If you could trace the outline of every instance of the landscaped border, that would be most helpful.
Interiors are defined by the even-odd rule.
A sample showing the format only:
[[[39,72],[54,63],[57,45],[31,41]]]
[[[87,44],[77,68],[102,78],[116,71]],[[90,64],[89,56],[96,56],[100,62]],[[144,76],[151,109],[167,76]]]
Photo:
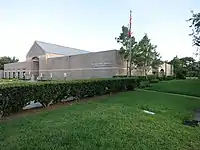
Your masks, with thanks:
[[[35,102],[39,102],[45,107],[51,104],[59,103],[62,99],[66,99],[68,97],[73,97],[78,100],[90,97],[98,96],[103,95],[110,93],[123,91],[134,90],[138,83],[136,79],[132,78],[118,78],[114,79],[96,79],[88,80],[66,81],[48,82],[28,83],[24,83],[6,84],[0,87],[0,110],[2,116],[8,115],[19,111],[29,102],[34,100]]]

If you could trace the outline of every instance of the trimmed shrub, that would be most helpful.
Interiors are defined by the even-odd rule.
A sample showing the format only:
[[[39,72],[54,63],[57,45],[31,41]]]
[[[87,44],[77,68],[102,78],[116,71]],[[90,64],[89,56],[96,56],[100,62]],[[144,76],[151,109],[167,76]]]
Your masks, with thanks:
[[[169,81],[167,80],[173,80],[175,78],[172,76],[166,76],[165,79],[165,80]]]
[[[176,74],[176,79],[186,79],[186,77],[183,73],[179,72]]]
[[[149,75],[147,76],[149,81],[153,80],[157,78],[155,75]]]
[[[141,81],[147,81],[146,77],[144,76],[137,76],[137,78]]]
[[[145,76],[135,76],[129,77],[122,75],[124,76],[113,76],[113,78],[134,78],[138,80],[138,82],[144,81],[148,81],[147,80],[150,81],[150,82],[155,79],[158,79],[160,81],[165,81],[166,79],[166,81],[175,79],[174,76],[166,76],[160,77],[153,75],[148,75],[146,80],[146,76],[145,78]],[[179,76],[179,79],[186,79],[184,77],[180,78]],[[155,81],[156,83],[156,80]]]
[[[175,79],[174,76],[164,76],[162,77],[158,77],[156,78],[160,81],[165,81],[166,79],[166,81]]]
[[[113,76],[113,78],[126,78],[131,76],[123,75],[115,75],[117,76]]]
[[[140,82],[138,87],[141,88],[151,87],[150,86],[150,82],[148,81],[142,81]]]
[[[156,78],[160,81],[162,81],[166,78],[162,77],[158,77]]]
[[[61,101],[62,99],[73,96],[73,97],[77,99],[81,99],[94,96],[107,94],[110,93],[131,90],[135,90],[133,89],[137,86],[137,82],[136,79],[130,78],[126,78],[122,79],[104,79],[88,80],[66,81],[59,81],[46,82],[28,83],[24,83],[6,84],[0,87],[0,111],[2,115],[8,115],[15,112],[22,110],[23,107],[29,102],[34,100],[35,102],[39,102],[45,107],[49,105],[51,103],[57,103]]]
[[[160,81],[157,79],[154,79],[150,80],[150,83],[158,83]]]

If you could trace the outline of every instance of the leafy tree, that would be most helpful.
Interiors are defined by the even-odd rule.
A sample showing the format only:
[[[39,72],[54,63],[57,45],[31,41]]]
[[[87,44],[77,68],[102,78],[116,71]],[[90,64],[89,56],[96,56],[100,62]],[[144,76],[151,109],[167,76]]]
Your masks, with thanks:
[[[183,69],[185,73],[185,75],[190,76],[192,76],[194,69],[195,71],[195,66],[194,65],[195,59],[191,57],[182,57],[184,58],[180,58],[180,60],[182,64]]]
[[[182,61],[182,65],[186,67],[192,66],[190,65],[193,64],[195,61],[196,60],[192,57],[184,57],[179,59]]]
[[[151,69],[155,69],[159,67],[162,63],[160,55],[156,50],[157,46],[152,44],[146,33],[143,38],[139,42],[135,48],[135,52],[134,63],[137,67],[138,68],[142,69],[144,71],[146,78],[148,78],[147,74]]]
[[[170,65],[171,63],[174,67],[174,73],[177,78],[180,76],[198,76],[199,74],[200,69],[199,68],[199,62],[196,62],[194,58],[190,57],[184,57],[179,59],[177,56],[175,57],[170,61]]]
[[[14,63],[19,61],[20,60],[15,57],[11,57],[13,58],[6,56],[3,57],[0,57],[0,70],[3,70],[4,68],[4,64],[10,63]]]
[[[192,15],[192,17],[187,20],[190,22],[191,22],[190,28],[192,28],[192,33],[189,35],[193,37],[193,44],[197,46],[198,47],[200,47],[200,13],[194,13],[194,11],[191,11]]]
[[[191,70],[189,70],[188,75],[194,77],[200,76],[200,61],[198,62],[194,62],[192,65]]]
[[[177,78],[177,75],[181,73],[182,75],[183,71],[183,63],[177,56],[173,58],[170,62],[171,66],[172,64],[174,68],[174,74]]]
[[[129,31],[128,27],[122,26],[122,31],[119,36],[118,38],[115,38],[117,42],[117,43],[121,44],[120,53],[122,56],[123,54],[125,61],[126,59],[127,67],[126,65],[127,69],[127,77],[129,73],[130,77],[131,75],[131,70],[133,62],[134,52],[136,41],[135,42],[135,37],[133,36],[130,38],[128,33]]]
[[[133,68],[141,69],[144,71],[146,78],[148,73],[152,68],[154,69],[158,69],[158,68],[162,63],[161,59],[160,54],[156,52],[156,50],[157,46],[152,44],[151,43],[146,33],[145,35],[139,43],[137,43],[134,36],[133,35],[130,39],[128,32],[129,33],[128,27],[122,26],[122,32],[121,32],[119,37],[114,39],[118,40],[116,41],[121,44],[120,52],[121,56],[122,54],[127,63],[127,75],[128,77],[128,73],[131,77],[131,72]]]
[[[192,14],[191,19],[190,17],[187,21],[191,23],[191,25],[189,26],[192,30],[192,33],[189,35],[192,36],[193,40],[193,45],[197,47],[197,51],[196,56],[198,56],[199,54],[199,61],[200,63],[200,13],[194,13],[194,11],[191,11]],[[198,69],[196,70],[199,70],[200,70],[200,65],[196,65],[198,66],[194,68]],[[198,73],[200,77],[200,73],[199,71],[198,71],[199,73]]]

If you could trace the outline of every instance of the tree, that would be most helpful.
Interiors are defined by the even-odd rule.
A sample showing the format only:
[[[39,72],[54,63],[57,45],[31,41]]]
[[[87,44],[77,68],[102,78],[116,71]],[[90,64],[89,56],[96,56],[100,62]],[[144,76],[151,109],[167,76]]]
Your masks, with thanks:
[[[19,61],[20,60],[15,58],[17,57],[11,57],[13,58],[6,56],[2,57],[0,57],[0,70],[3,70],[4,68],[4,64],[10,63],[14,63]]]
[[[146,78],[148,73],[152,68],[154,69],[158,69],[158,68],[162,63],[161,59],[160,54],[156,52],[156,50],[157,46],[152,44],[151,43],[146,33],[145,35],[139,43],[137,43],[134,36],[130,37],[129,36],[129,32],[128,27],[122,26],[122,32],[121,32],[119,37],[114,39],[118,40],[116,41],[121,44],[120,53],[123,56],[127,63],[127,77],[129,73],[130,77],[131,75],[132,69],[135,68],[141,69],[144,71]]]
[[[131,75],[132,65],[133,63],[134,52],[133,52],[135,47],[136,41],[135,42],[135,37],[133,36],[131,37],[130,38],[128,33],[129,31],[128,27],[122,26],[122,32],[121,32],[119,37],[117,38],[115,38],[117,42],[117,43],[121,44],[121,46],[120,51],[119,51],[122,56],[123,54],[123,56],[126,61],[127,67],[126,65],[127,69],[127,77],[129,73],[130,77]]]
[[[135,47],[135,51],[134,64],[138,67],[136,68],[141,68],[144,72],[147,80],[148,76],[147,75],[150,70],[154,68],[155,69],[159,67],[162,63],[160,55],[156,50],[157,46],[152,44],[146,33],[144,36]]]
[[[192,15],[193,16],[186,21],[192,22],[190,23],[192,24],[188,27],[192,28],[192,33],[189,35],[193,37],[193,45],[198,46],[196,47],[200,47],[200,13],[194,13],[194,11],[191,11]]]
[[[191,57],[182,57],[184,58],[180,58],[180,59],[182,66],[182,67],[184,71],[185,75],[189,76],[193,76],[192,73],[193,75],[193,71],[195,71],[195,69],[194,65],[195,59]]]
[[[196,77],[200,75],[200,61],[196,61],[192,64],[191,65],[191,69],[188,74],[190,75],[188,76]]]
[[[200,13],[194,13],[194,11],[191,11],[192,14],[191,19],[190,17],[187,21],[191,23],[191,25],[189,26],[192,30],[192,33],[189,35],[192,36],[193,45],[197,47],[196,57],[197,56],[199,55],[199,63],[200,61]],[[198,64],[197,69],[200,70],[200,65],[199,66]],[[198,70],[199,73],[198,73],[200,77],[200,73]]]
[[[179,78],[181,76],[190,76],[195,77],[199,75],[199,70],[200,72],[199,66],[199,62],[196,62],[194,58],[190,57],[188,57],[178,58],[177,56],[173,58],[170,62],[170,65],[171,63],[174,67],[174,73],[177,78]]]
[[[182,61],[183,65],[183,66],[188,67],[195,62],[195,59],[192,57],[184,57],[179,59]]]
[[[173,58],[170,62],[171,66],[172,64],[174,68],[174,74],[176,78],[178,76],[178,74],[182,74],[183,72],[183,63],[177,56]]]

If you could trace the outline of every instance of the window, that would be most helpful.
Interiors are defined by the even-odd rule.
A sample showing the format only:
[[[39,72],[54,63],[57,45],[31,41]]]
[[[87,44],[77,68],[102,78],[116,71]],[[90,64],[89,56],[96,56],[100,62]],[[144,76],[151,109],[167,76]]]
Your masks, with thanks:
[[[17,73],[17,78],[20,78],[20,72]]]
[[[23,73],[23,79],[25,79],[25,71],[23,71],[22,75]]]
[[[13,78],[17,77],[16,76],[14,71],[13,74]]]
[[[7,78],[7,72],[4,73],[4,78]]]

